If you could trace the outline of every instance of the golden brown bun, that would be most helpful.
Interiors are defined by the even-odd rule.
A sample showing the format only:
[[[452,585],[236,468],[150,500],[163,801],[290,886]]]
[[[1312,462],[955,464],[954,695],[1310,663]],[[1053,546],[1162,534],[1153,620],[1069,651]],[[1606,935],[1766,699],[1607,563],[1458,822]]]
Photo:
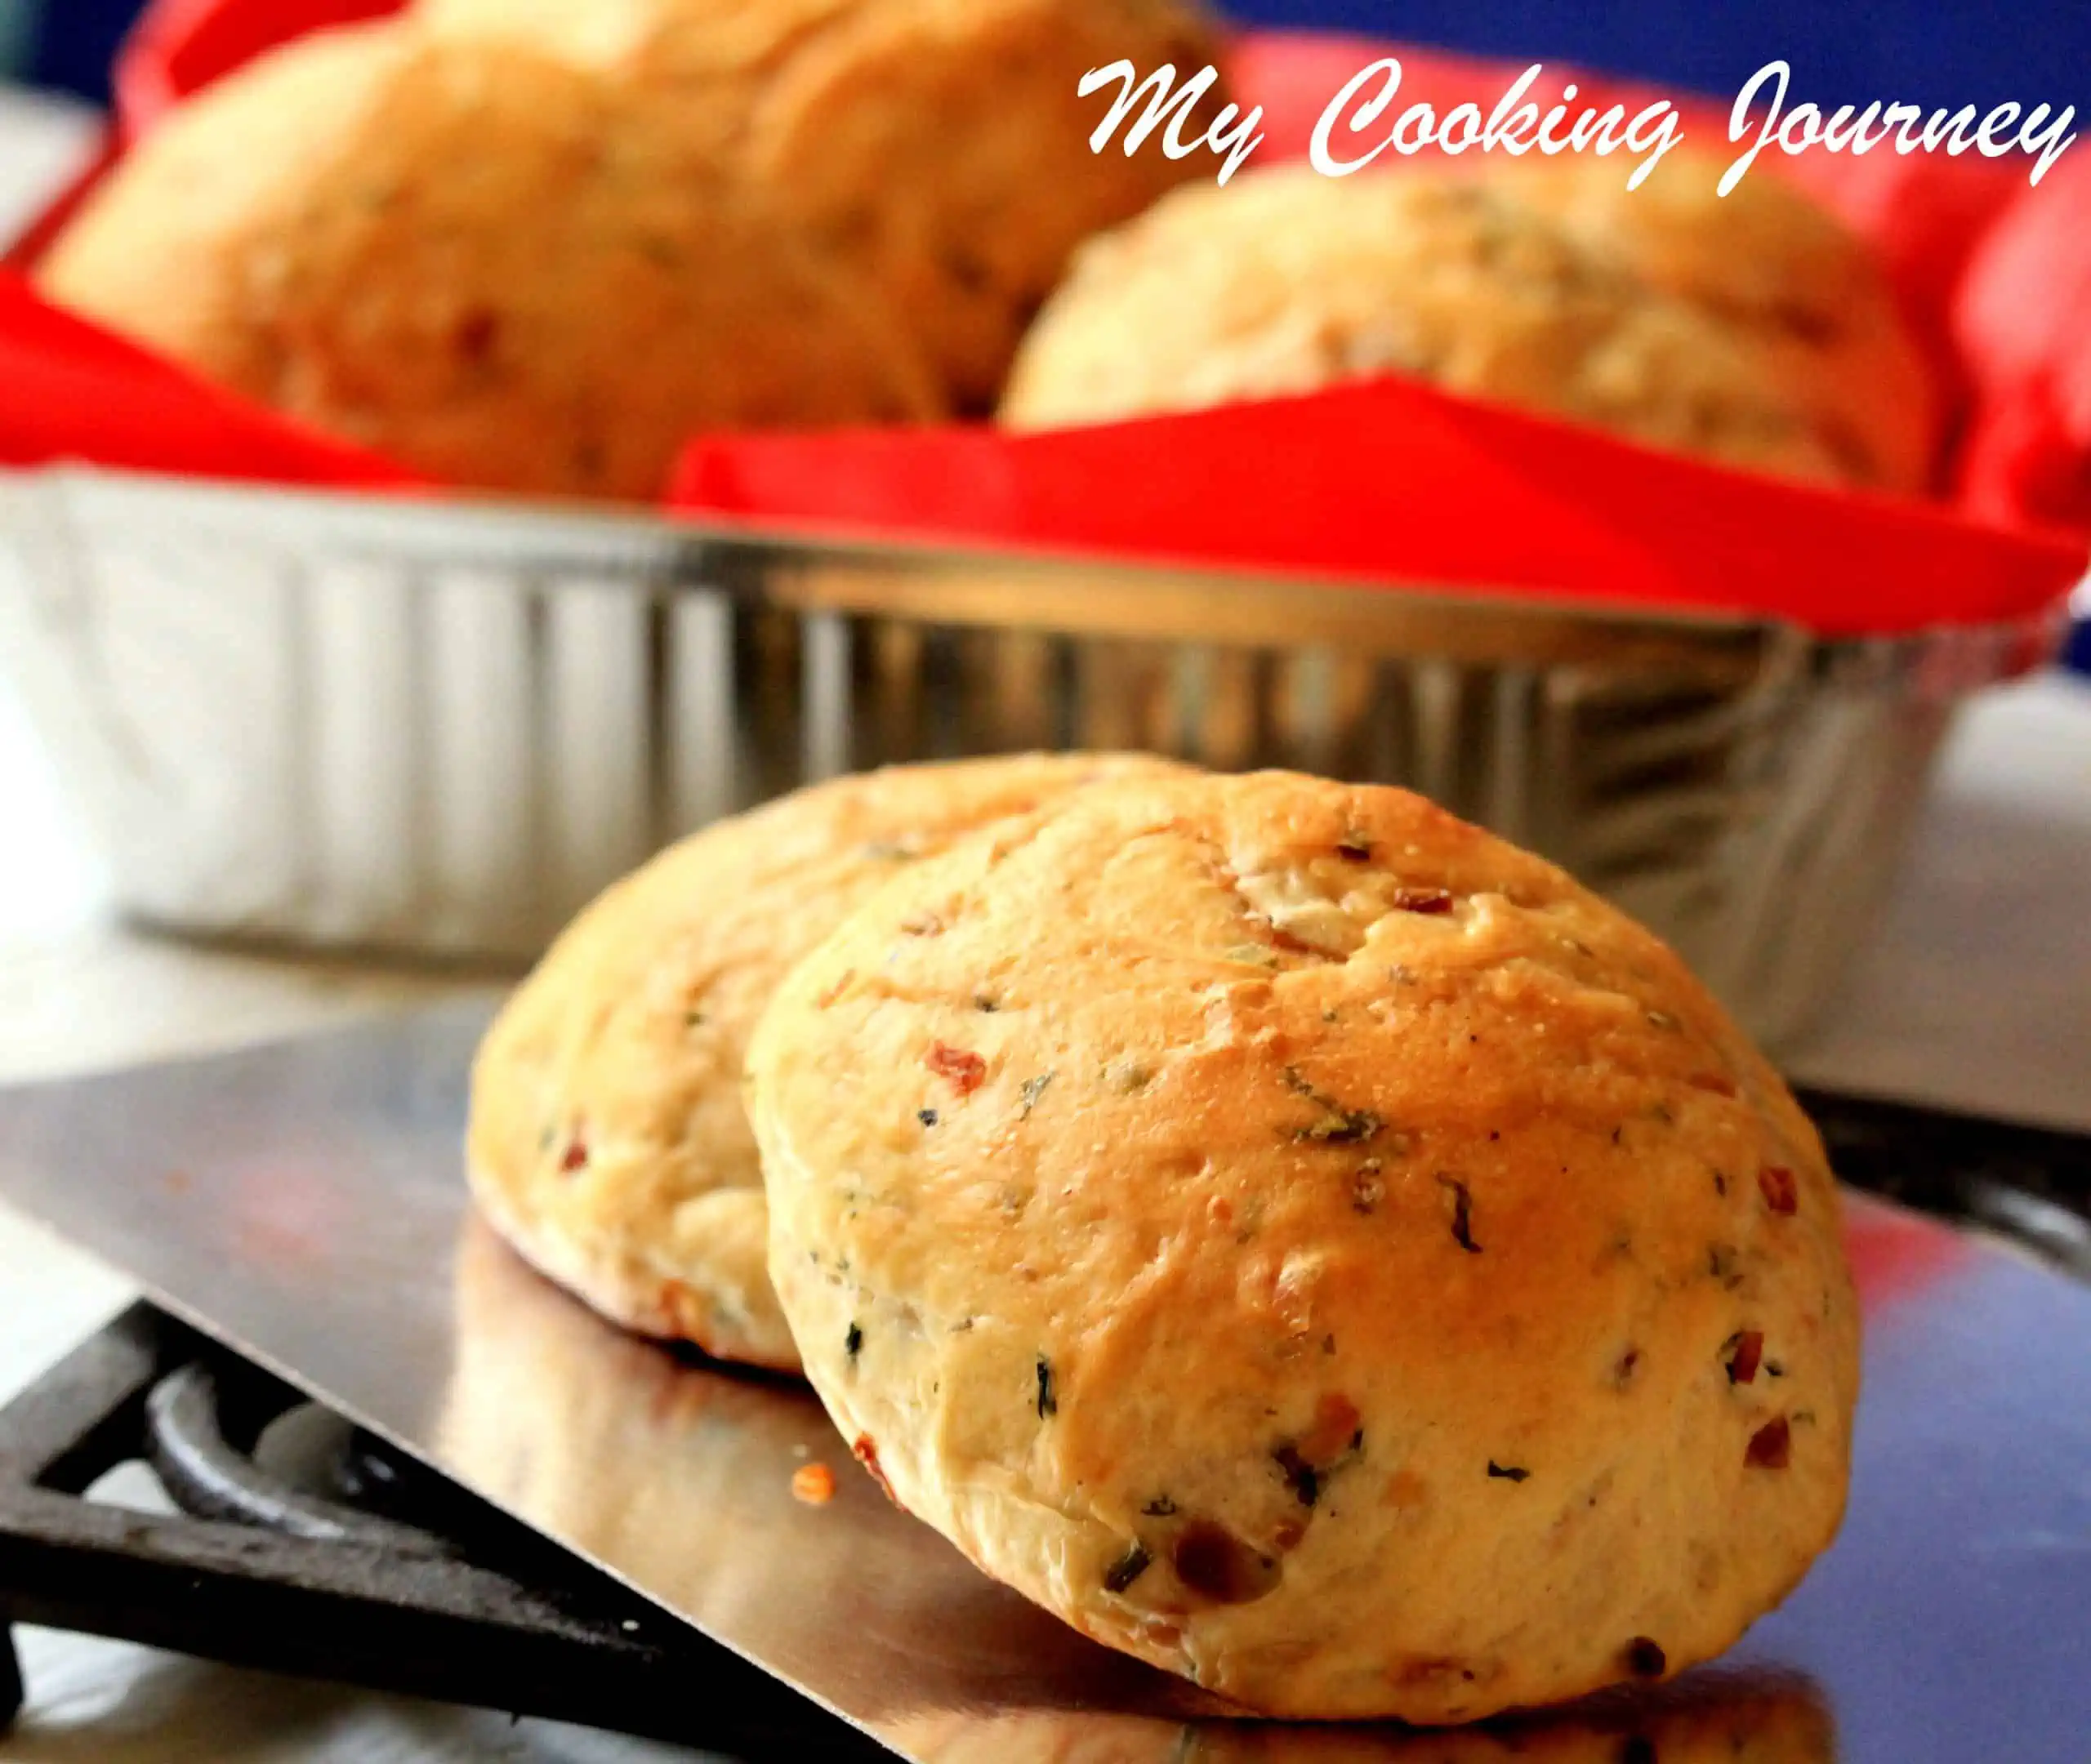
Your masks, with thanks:
[[[1580,421],[1651,445],[1808,480],[1839,481],[1845,468],[1817,431],[1808,404],[1781,383],[1751,334],[1640,279],[1628,265],[1491,181],[1409,172],[1326,178],[1303,163],[1175,193],[1138,220],[1086,246],[1023,345],[1001,415],[1009,426],[1036,430],[1300,392],[1381,372],[1411,373],[1458,392]]]
[[[1859,1339],[1833,1183],[1816,1134],[1776,1075],[1662,943],[1552,867],[1400,791],[1272,774],[1110,783],[921,866],[866,906],[785,979],[757,1030],[747,1062],[771,1214],[770,1271],[816,1391],[898,1499],[984,1568],[1090,1634],[1256,1710],[1287,1717],[1463,1721],[1703,1661],[1786,1594],[1836,1531],[1845,1497]]]
[[[582,6],[568,0],[421,0],[421,15],[431,28],[472,35],[506,33],[615,72],[627,90],[667,96],[709,153],[718,151],[872,284],[931,355],[961,408],[992,409],[1021,332],[1083,238],[1136,214],[1175,184],[1210,174],[1210,154],[1170,160],[1155,137],[1130,159],[1117,145],[1092,155],[1087,138],[1108,107],[1105,95],[1080,98],[1077,84],[1086,70],[1129,57],[1143,75],[1168,62],[1186,76],[1220,58],[1216,29],[1191,0],[617,0]]]
[[[1630,190],[1618,164],[1579,154],[1518,167],[1511,175],[1530,200],[1579,235],[1619,254],[1647,282],[1691,301],[1759,342],[1783,380],[1812,410],[1817,430],[1854,483],[1914,494],[1929,486],[1939,438],[1940,395],[1920,347],[1898,308],[1885,274],[1862,239],[1792,184],[1772,176],[1745,177],[1725,198],[1716,193],[1725,162],[1689,151],[1665,159],[1638,190]]]
[[[1038,755],[894,768],[816,786],[693,835],[609,890],[579,915],[506,1006],[480,1049],[473,1081],[467,1163],[482,1211],[527,1258],[606,1315],[644,1334],[693,1342],[716,1356],[796,1371],[800,1361],[765,1276],[766,1218],[757,1153],[741,1097],[742,1053],[757,1016],[781,974],[896,871],[991,821],[1032,810],[1095,778],[1167,765],[1136,756]]]
[[[507,44],[429,42],[395,22],[305,37],[248,65],[170,116],[111,176],[54,247],[38,273],[47,295],[255,399],[446,480],[510,490],[639,498],[658,492],[680,444],[706,429],[930,416],[941,408],[922,357],[845,271],[803,242],[791,223],[688,148],[671,110],[626,101],[606,78]]]

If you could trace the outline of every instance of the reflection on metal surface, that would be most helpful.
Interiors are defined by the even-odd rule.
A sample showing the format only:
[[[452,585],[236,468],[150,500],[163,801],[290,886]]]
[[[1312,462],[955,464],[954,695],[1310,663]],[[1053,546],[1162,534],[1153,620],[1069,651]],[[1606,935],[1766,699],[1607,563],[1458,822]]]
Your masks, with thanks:
[[[1106,1652],[976,1571],[939,1536],[891,1506],[856,1467],[811,1393],[796,1384],[688,1363],[604,1324],[521,1265],[486,1228],[468,1219],[461,1233],[456,1265],[457,1336],[455,1370],[427,1442],[441,1463],[488,1498],[635,1582],[717,1636],[892,1740],[933,1713],[1001,1707],[1017,1686],[1028,1714],[1086,1708],[1085,1722],[1107,1725],[1104,1708],[1163,1719],[1173,1732],[1184,1715],[1220,1706],[1137,1663]],[[795,1468],[816,1459],[836,1471],[836,1497],[818,1509],[795,1500],[789,1485]]]
[[[108,472],[35,474],[11,486],[26,593],[0,593],[0,641],[78,796],[102,833],[121,904],[145,920],[195,932],[511,960],[534,954],[576,908],[644,854],[698,823],[832,772],[899,761],[1068,746],[1150,747],[1224,769],[1269,765],[1405,784],[1558,862],[1663,933],[1763,1040],[1790,1035],[1834,982],[1893,871],[1939,737],[1968,692],[2030,664],[2057,632],[2053,621],[1828,642],[1783,624],[1392,587],[765,537],[633,516],[225,488]]]
[[[1773,1674],[1701,1672],[1661,1691],[1466,1729],[1429,1731],[1235,1722],[1179,1726],[1152,1749],[1126,1750],[1063,1718],[1024,1714],[988,1719],[947,1717],[912,1740],[942,1764],[1105,1764],[1152,1757],[1159,1764],[1839,1764],[1834,1722],[1818,1690],[1805,1680]]]
[[[1194,1690],[1101,1649],[977,1573],[938,1536],[894,1509],[860,1473],[810,1394],[784,1382],[738,1376],[681,1360],[604,1324],[526,1267],[477,1220],[466,1221],[457,1254],[457,1354],[453,1382],[431,1442],[436,1459],[483,1494],[591,1557],[636,1570],[648,1591],[796,1682],[817,1686],[912,1756],[949,1764],[1112,1758],[1128,1764],[1464,1763],[1500,1759],[1601,1764],[1649,1755],[1671,1764],[1833,1764],[1833,1724],[1818,1693],[1794,1674],[1701,1672],[1656,1695],[1592,1699],[1573,1711],[1447,1734],[1377,1727],[1309,1727],[1233,1720]],[[809,1459],[840,1471],[834,1501],[810,1509],[790,1495],[791,1471]],[[1636,1738],[1653,1753],[1622,1752]]]
[[[1870,1323],[1852,1504],[1844,1536],[1794,1597],[1722,1664],[1662,1689],[1464,1732],[1281,1726],[1218,1718],[1194,1689],[1098,1647],[973,1571],[939,1537],[885,1504],[803,1391],[681,1360],[605,1326],[513,1261],[470,1219],[457,1164],[466,1066],[481,1017],[452,1009],[345,1036],[0,1098],[0,1193],[141,1277],[181,1310],[863,1725],[904,1755],[938,1764],[1094,1759],[1141,1764],[1508,1759],[1947,1764],[1989,1755],[2023,1764],[2080,1764],[2091,1723],[2091,1294],[2028,1263],[1906,1215],[1857,1205],[1852,1236]],[[791,1472],[812,1458],[837,1470],[836,1498],[818,1508],[792,1499]]]

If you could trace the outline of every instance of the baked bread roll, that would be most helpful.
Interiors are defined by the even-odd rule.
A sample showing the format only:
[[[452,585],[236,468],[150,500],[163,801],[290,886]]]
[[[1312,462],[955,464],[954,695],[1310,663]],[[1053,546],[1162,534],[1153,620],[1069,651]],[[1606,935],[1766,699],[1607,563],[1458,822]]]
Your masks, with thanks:
[[[1457,392],[1574,419],[1656,447],[1799,479],[1842,482],[1848,474],[1803,399],[1781,381],[1753,335],[1639,278],[1627,262],[1491,182],[1409,172],[1326,178],[1301,163],[1175,193],[1137,220],[1087,245],[1027,338],[1015,364],[1001,416],[1010,427],[1038,430],[1297,393],[1384,372],[1411,373]]]
[[[233,74],[168,118],[109,177],[46,257],[38,278],[47,295],[230,387],[445,481],[518,491],[641,498],[658,492],[680,445],[704,429],[850,422],[934,416],[941,404],[922,355],[853,278],[759,196],[693,152],[671,110],[626,101],[604,77],[506,43],[428,42],[405,24],[388,23],[305,37]]]
[[[1112,782],[917,868],[860,910],[779,987],[747,1058],[772,1222],[770,1271],[811,1380],[861,1461],[981,1567],[1090,1634],[1267,1715],[1457,1722],[1678,1670],[1717,1654],[1792,1588],[1836,1531],[1845,1499],[1859,1339],[1833,1181],[1815,1133],[1772,1070],[1661,942],[1554,869],[1401,791],[1268,774]]]
[[[766,1222],[760,1167],[741,1093],[742,1052],[760,1009],[786,969],[897,870],[988,822],[1027,812],[1099,777],[1167,767],[1159,759],[1040,755],[891,769],[818,785],[698,832],[613,886],[579,915],[507,1004],[479,1049],[472,1082],[467,1166],[481,1211],[526,1258],[609,1317],[647,1335],[690,1341],[716,1356],[796,1371],[800,1358],[765,1275]]]
[[[961,410],[991,412],[1020,335],[1081,239],[1138,213],[1172,185],[1211,173],[1205,155],[1171,161],[1154,137],[1130,158],[1117,143],[1092,154],[1087,139],[1108,107],[1106,96],[1079,96],[1077,82],[1087,70],[1129,57],[1143,76],[1166,62],[1186,75],[1220,60],[1218,31],[1191,0],[421,0],[420,15],[431,28],[474,36],[504,33],[613,72],[624,90],[666,97],[709,154],[723,149],[729,163],[865,278],[921,341]]]
[[[1519,164],[1508,174],[1518,192],[1593,245],[1616,253],[1646,282],[1687,300],[1759,344],[1780,377],[1812,410],[1816,430],[1852,483],[1913,494],[1929,488],[1939,440],[1941,398],[1928,365],[1882,268],[1863,240],[1793,184],[1772,175],[1745,176],[1724,198],[1716,193],[1725,162],[1688,150],[1665,159],[1638,190],[1630,189],[1617,164],[1579,154]]]

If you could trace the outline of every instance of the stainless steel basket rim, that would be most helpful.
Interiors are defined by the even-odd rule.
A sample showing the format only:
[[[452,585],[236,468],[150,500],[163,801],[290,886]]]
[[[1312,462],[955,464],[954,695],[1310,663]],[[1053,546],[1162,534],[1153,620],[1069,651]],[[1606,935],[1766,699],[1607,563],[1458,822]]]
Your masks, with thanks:
[[[601,569],[609,558],[630,571],[671,579],[706,578],[730,590],[738,572],[809,558],[840,570],[1009,574],[1067,585],[1078,573],[1093,594],[1195,590],[1223,597],[1273,590],[1384,606],[1390,596],[1416,615],[1495,625],[1508,620],[1707,644],[1805,646],[1830,652],[1958,639],[1957,673],[1964,687],[2012,677],[2038,666],[2068,628],[2071,595],[2022,614],[1870,633],[1824,634],[1785,616],[1589,598],[1549,599],[1536,590],[1382,580],[1262,566],[1224,567],[1041,547],[1007,546],[883,534],[841,523],[778,523],[718,516],[677,517],[594,504],[446,490],[438,496],[283,486],[70,463],[0,471],[0,485],[115,494],[149,509],[235,524],[248,537],[338,544],[346,556],[372,550],[389,556],[400,541],[439,540],[449,561],[546,573]],[[2073,591],[2091,593],[2091,570]]]

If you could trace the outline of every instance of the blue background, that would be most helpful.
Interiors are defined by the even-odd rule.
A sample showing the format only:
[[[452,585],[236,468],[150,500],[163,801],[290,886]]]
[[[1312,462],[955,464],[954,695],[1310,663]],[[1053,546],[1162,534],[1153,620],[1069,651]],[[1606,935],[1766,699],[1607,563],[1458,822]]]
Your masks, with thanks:
[[[1699,0],[1699,4],[1573,3],[1573,0],[1491,0],[1485,5],[1437,0],[1397,6],[1384,0],[1244,0],[1224,10],[1258,21],[1334,25],[1525,60],[1581,60],[1616,72],[1729,97],[1764,62],[1781,57],[1794,64],[1795,92],[1838,100],[1906,100],[1929,105],[2045,101],[2082,104],[2091,81],[2091,4],[2004,5],[1983,0]]]
[[[1796,88],[1838,101],[1899,98],[1928,105],[2045,101],[2084,105],[2091,77],[2091,4],[2003,5],[1991,0],[1704,0],[1663,7],[1627,0],[1578,4],[1571,0],[1236,0],[1222,9],[1246,22],[1326,24],[1520,58],[1581,60],[1623,73],[1728,96],[1764,61],[1781,56],[1795,63]],[[78,91],[97,94],[113,49],[138,0],[0,0],[0,13],[28,7],[30,75]]]

